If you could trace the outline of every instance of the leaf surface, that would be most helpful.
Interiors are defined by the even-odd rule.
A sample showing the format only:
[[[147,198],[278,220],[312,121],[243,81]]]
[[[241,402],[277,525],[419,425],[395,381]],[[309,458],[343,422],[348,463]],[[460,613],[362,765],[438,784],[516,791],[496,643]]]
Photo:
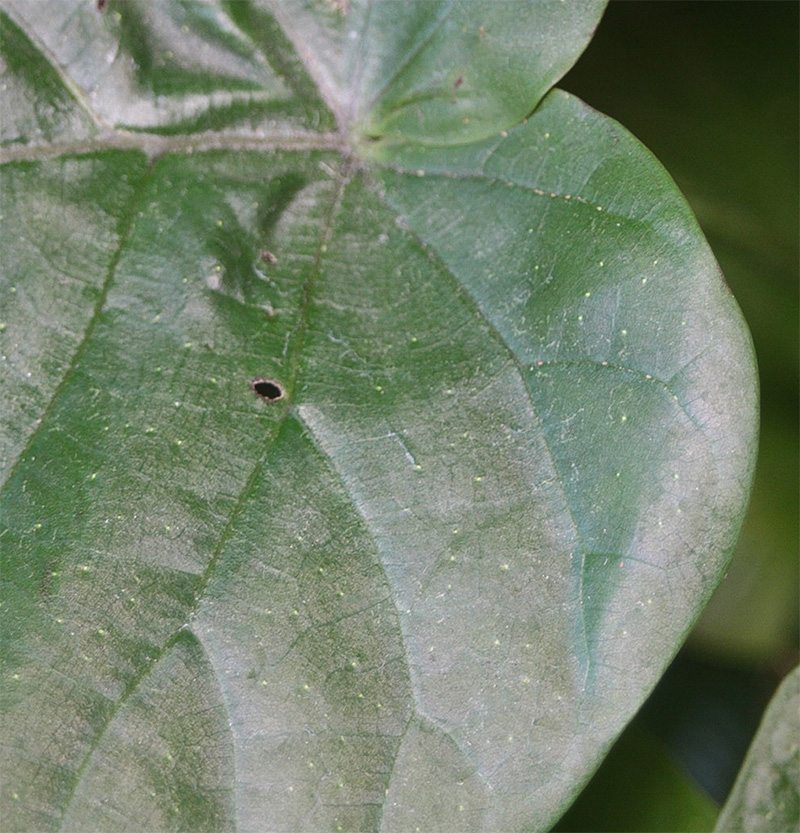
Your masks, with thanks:
[[[717,582],[735,540],[752,470],[756,380],[747,332],[690,213],[660,165],[625,130],[564,93],[546,91],[582,50],[602,9],[596,4],[111,4],[103,14],[86,4],[5,2],[3,49],[32,59],[8,63],[11,126],[2,154],[5,402],[3,428],[4,804],[17,829],[544,830],[560,815],[658,678]]]

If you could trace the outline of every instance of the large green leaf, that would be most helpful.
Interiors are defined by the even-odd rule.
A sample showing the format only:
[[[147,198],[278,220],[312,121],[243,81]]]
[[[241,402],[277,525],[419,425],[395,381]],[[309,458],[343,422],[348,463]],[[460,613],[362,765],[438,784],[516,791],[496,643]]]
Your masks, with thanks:
[[[720,577],[737,534],[751,474],[755,430],[755,374],[747,332],[690,213],[659,164],[620,127],[564,93],[546,91],[582,50],[602,9],[594,3],[113,3],[101,14],[88,3],[6,1],[4,19],[3,313],[5,392],[3,408],[4,814],[14,829],[467,830],[545,829],[561,814],[660,675]]]

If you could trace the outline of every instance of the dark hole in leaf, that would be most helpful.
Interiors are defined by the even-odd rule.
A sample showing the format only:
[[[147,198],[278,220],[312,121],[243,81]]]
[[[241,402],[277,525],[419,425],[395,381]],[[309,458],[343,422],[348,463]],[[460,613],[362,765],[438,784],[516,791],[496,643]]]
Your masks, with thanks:
[[[283,387],[278,383],[272,380],[264,379],[256,379],[251,382],[251,389],[261,398],[269,402],[275,402],[281,400],[285,394]]]

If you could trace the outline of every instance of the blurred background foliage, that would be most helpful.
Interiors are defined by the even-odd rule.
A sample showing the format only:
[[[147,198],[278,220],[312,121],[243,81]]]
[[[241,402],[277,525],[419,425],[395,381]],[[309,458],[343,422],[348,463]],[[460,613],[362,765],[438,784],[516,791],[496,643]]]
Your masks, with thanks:
[[[777,0],[630,2],[612,0],[590,46],[560,86],[621,122],[660,158],[690,202],[749,324],[755,344],[761,380],[762,421],[758,468],[750,509],[728,574],[660,685],[556,830],[647,831],[711,830],[772,692],[798,659],[798,455],[798,257],[800,158],[799,76],[800,4]]]

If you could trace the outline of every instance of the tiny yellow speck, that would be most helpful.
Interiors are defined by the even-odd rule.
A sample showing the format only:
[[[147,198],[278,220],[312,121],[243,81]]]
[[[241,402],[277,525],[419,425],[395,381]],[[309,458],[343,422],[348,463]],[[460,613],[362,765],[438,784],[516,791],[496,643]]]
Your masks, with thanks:
[[[495,639],[493,644],[496,646],[498,646],[501,644],[499,639]]]
[[[642,279],[641,283],[644,285],[647,283],[647,279],[646,277]]]
[[[584,294],[585,297],[591,297],[591,293],[590,291],[586,291]]]
[[[218,219],[216,222],[216,224],[218,227],[222,227],[223,225],[223,221],[222,219]]]
[[[509,570],[510,567],[508,563],[504,563],[501,567],[501,569],[505,571]]]
[[[381,392],[383,391],[383,387],[380,385],[376,385],[375,388],[376,391]]]
[[[95,480],[97,476],[97,472],[95,472],[90,475],[90,480]]]
[[[622,335],[625,336],[629,333],[628,332],[627,329],[623,329],[621,332]]]
[[[578,321],[582,322],[584,318],[583,315],[579,315],[577,319]]]
[[[604,261],[600,260],[602,261],[599,261],[599,265],[600,267],[604,267]]]
[[[306,691],[310,690],[310,686],[308,684],[304,684],[302,687],[303,690]]]
[[[449,559],[449,561],[454,562],[456,561],[456,557],[455,555],[451,555]]]
[[[475,482],[482,482],[483,478],[482,476],[475,476],[474,479]]]
[[[421,471],[423,467],[419,464],[415,464],[413,467],[415,471]]]
[[[625,416],[624,413],[621,417],[621,422],[626,422],[628,418],[626,414]]]
[[[12,679],[17,680],[21,679],[20,678],[20,674],[19,673],[15,673],[12,675]]]
[[[358,699],[363,699],[364,696],[363,693],[359,693],[357,696]]]
[[[146,432],[144,433],[151,434],[155,432],[155,430],[153,426],[149,426],[146,430]]]
[[[267,680],[263,679],[262,678],[261,684],[263,687],[267,686],[268,684]]]
[[[182,446],[183,444],[183,440],[179,439],[175,441],[177,446]]]
[[[320,251],[323,253],[327,252],[328,246],[327,248],[327,244],[322,244],[320,248]]]

